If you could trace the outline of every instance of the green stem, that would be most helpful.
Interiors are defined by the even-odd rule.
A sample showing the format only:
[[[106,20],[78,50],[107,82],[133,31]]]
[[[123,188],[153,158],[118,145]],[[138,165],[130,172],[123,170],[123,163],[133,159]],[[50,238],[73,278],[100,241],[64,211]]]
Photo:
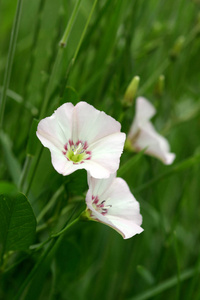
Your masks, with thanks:
[[[41,109],[39,117],[39,119],[41,119],[45,117],[46,111],[48,104],[51,93],[55,85],[55,82],[57,82],[57,71],[61,61],[63,53],[63,49],[61,48],[59,48],[58,51],[53,67],[48,83],[46,90],[45,96],[44,99]]]
[[[145,300],[154,297],[159,294],[177,285],[178,281],[177,276],[175,276],[159,284],[155,287],[148,290],[143,293],[139,294],[139,295],[132,298],[129,298],[129,300]],[[188,279],[192,277],[196,274],[196,272],[200,273],[200,269],[195,267],[196,268],[189,269],[183,272],[182,273],[180,276],[180,280],[181,282]]]
[[[55,234],[52,234],[51,236],[52,238],[56,238],[63,234],[70,228],[74,225],[80,220],[80,216],[78,217],[73,221],[69,224],[63,229],[59,232]]]
[[[5,109],[6,97],[7,91],[10,81],[11,70],[12,68],[14,55],[15,53],[16,44],[18,33],[20,18],[21,14],[22,4],[23,0],[18,0],[16,12],[14,21],[12,29],[11,37],[10,42],[8,54],[6,67],[5,71],[4,80],[3,86],[1,99],[0,106],[0,129],[2,129],[3,125],[3,121]]]
[[[76,16],[77,15],[77,11],[80,4],[81,0],[78,0],[76,4],[71,17],[69,21],[60,44],[56,58],[53,67],[48,83],[43,103],[41,109],[39,118],[41,119],[45,117],[46,111],[51,93],[55,85],[55,82],[57,82],[57,74],[58,68],[60,65],[63,53],[63,43],[66,43]],[[26,193],[28,193],[30,189],[37,167],[38,166],[42,150],[40,148],[40,150],[36,156],[36,161],[32,170],[31,177],[31,179],[27,188]],[[26,169],[27,159],[29,162],[29,159],[27,158],[24,165],[23,170],[23,174],[26,174]],[[24,179],[23,176],[21,181]]]
[[[15,297],[14,296],[14,300],[19,300],[25,289],[28,285],[31,280],[34,276],[38,269],[42,264],[45,259],[52,249],[53,248],[54,248],[56,243],[58,239],[59,238],[52,239],[49,245],[44,252],[29,274],[26,278],[21,286],[18,291]]]
[[[186,159],[179,163],[178,163],[171,167],[165,172],[153,178],[152,179],[136,188],[133,189],[134,193],[138,193],[150,187],[154,184],[164,179],[169,176],[186,169],[191,167],[196,164],[200,162],[200,154],[198,153]]]
[[[37,218],[37,224],[38,224],[47,212],[55,203],[57,199],[62,193],[64,190],[64,186],[62,185],[53,195],[49,201],[48,201],[47,205],[43,208],[41,212]]]
[[[40,145],[40,148],[39,148],[37,153],[35,162],[31,171],[30,179],[28,183],[28,185],[26,189],[24,187],[24,191],[25,195],[28,195],[29,192],[34,178],[36,171],[37,168],[40,160],[40,158],[42,154],[44,147],[43,149],[42,145]]]
[[[50,255],[50,251],[51,252],[53,256],[53,254],[56,250],[60,243],[62,239],[62,238],[69,228],[70,228],[74,225],[80,220],[80,216],[73,221],[64,228],[64,229],[57,233],[52,235],[44,242],[37,248],[34,250],[37,250],[41,248],[46,244],[49,242],[51,242],[50,243],[40,258],[31,271],[22,284],[15,297],[14,300],[19,300],[24,292],[25,288],[27,287],[31,280],[34,276],[48,255]]]
[[[23,192],[23,187],[25,179],[27,176],[30,166],[31,162],[31,158],[33,158],[29,155],[27,155],[25,161],[21,176],[19,182],[18,187],[19,185],[19,190]]]
[[[68,38],[73,24],[76,16],[77,16],[77,11],[80,4],[81,0],[78,0],[73,11],[70,19],[68,23],[62,39],[61,40],[57,55],[55,61],[47,87],[45,96],[41,110],[39,118],[42,119],[45,115],[49,100],[51,93],[55,85],[55,83],[57,80],[57,71],[61,61],[63,53],[63,48],[66,44],[66,42]]]
[[[74,55],[71,60],[67,69],[66,74],[64,80],[63,87],[61,88],[60,97],[62,98],[64,93],[68,78],[69,73],[71,69],[74,64],[78,54],[84,38],[90,21],[96,5],[98,0],[95,0],[94,2],[88,18],[82,33],[81,36],[81,37],[75,51]]]
[[[81,2],[81,0],[77,0],[76,4],[72,13],[70,19],[68,23],[65,31],[59,45],[60,45],[61,48],[65,47],[70,33],[74,22],[77,15],[77,12]]]
[[[42,15],[46,0],[40,0],[39,7],[38,5],[37,18],[35,19],[36,23],[36,24],[33,35],[33,39],[30,48],[30,59],[29,59],[27,71],[26,76],[24,83],[24,89],[25,87],[23,103],[22,104],[24,105],[28,97],[27,98],[28,90],[28,85],[32,76],[33,69],[34,69],[33,67],[35,63],[36,55],[36,51],[35,51],[37,44],[39,36],[40,29],[41,27]]]
[[[73,65],[75,61],[79,51],[84,38],[89,24],[94,11],[96,5],[98,0],[94,0],[94,2],[88,18],[82,33],[77,47],[74,55],[72,61],[73,61]]]
[[[60,42],[58,52],[55,61],[50,78],[48,84],[43,104],[41,109],[40,118],[39,116],[40,119],[44,117],[46,112],[46,107],[47,109],[49,99],[52,91],[55,85],[56,80],[57,76],[57,71],[61,61],[63,53],[63,49],[66,45],[66,43],[70,33],[76,17],[79,6],[81,2],[81,0],[77,0],[77,1],[71,16],[64,33],[63,37]]]

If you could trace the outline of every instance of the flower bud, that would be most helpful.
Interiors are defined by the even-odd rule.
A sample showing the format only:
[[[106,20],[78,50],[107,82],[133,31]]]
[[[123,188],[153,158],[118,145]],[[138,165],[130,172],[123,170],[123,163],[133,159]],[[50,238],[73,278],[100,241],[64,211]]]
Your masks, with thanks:
[[[140,78],[139,76],[134,76],[132,80],[128,86],[124,95],[124,97],[122,101],[123,106],[128,107],[132,106],[134,100],[136,96],[139,84]]]
[[[185,37],[183,36],[179,36],[175,42],[170,52],[170,58],[173,60],[175,60],[178,56],[182,50],[183,46],[185,42]]]

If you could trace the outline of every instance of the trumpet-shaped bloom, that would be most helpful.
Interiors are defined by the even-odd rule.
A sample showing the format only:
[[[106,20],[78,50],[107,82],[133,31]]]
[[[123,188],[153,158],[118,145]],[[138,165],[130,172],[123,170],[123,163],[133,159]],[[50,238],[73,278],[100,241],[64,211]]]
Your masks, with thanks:
[[[125,134],[120,132],[121,126],[119,122],[85,102],[80,102],[75,106],[71,103],[66,103],[59,107],[51,116],[41,120],[38,125],[37,131],[36,133],[42,144],[50,150],[51,154],[52,163],[57,172],[64,175],[67,175],[79,169],[86,169],[94,178],[107,178],[119,168],[119,160],[123,149],[125,138]]]
[[[131,237],[142,232],[143,230],[140,226],[142,222],[142,217],[139,210],[139,204],[131,193],[127,184],[122,178],[116,178],[114,173],[107,179],[96,179],[88,176],[89,189],[86,196],[86,202],[87,206],[86,215],[91,219],[105,224],[111,227],[117,231],[126,239]]]
[[[135,151],[139,151],[147,147],[145,153],[149,155],[153,156],[161,160],[165,164],[172,164],[175,158],[175,154],[170,152],[170,147],[168,141],[164,137],[157,133],[152,124],[149,120],[155,115],[156,111],[152,104],[146,99],[142,97],[136,98],[136,113],[128,135],[128,141],[131,146]]]

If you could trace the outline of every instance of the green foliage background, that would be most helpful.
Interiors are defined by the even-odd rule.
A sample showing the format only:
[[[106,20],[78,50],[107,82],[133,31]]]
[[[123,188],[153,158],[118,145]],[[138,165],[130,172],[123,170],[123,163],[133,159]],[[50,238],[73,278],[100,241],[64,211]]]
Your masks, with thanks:
[[[8,253],[1,268],[0,287],[0,299],[63,299],[125,299],[129,300],[156,299],[200,299],[199,275],[200,265],[199,194],[200,162],[200,101],[200,71],[200,1],[117,0],[97,1],[91,18],[89,17],[94,1],[90,0],[82,0],[65,47],[60,49],[59,44],[77,1],[69,0],[24,0],[9,87],[7,94],[3,128],[1,133],[0,192],[6,193],[16,188],[27,196],[38,221],[36,234],[33,244],[39,244],[46,240],[51,233],[58,231],[84,208],[84,199],[87,188],[86,171],[78,171],[67,177],[57,174],[51,164],[49,151],[41,148],[39,141],[35,138],[36,119],[50,115],[61,103],[69,101],[74,103],[83,100],[121,121],[122,131],[128,133],[134,114],[134,105],[127,109],[122,106],[123,95],[133,76],[140,75],[140,84],[137,95],[143,95],[151,101],[157,109],[157,114],[153,120],[156,127],[170,142],[172,152],[176,153],[176,160],[172,166],[165,166],[158,160],[142,155],[133,164],[129,163],[133,155],[125,151],[121,159],[121,164],[124,168],[121,175],[127,182],[136,199],[140,202],[144,232],[128,240],[123,240],[119,234],[106,226],[93,222],[82,222],[70,229],[56,249],[47,256],[25,288],[22,297],[17,294],[31,270],[45,251],[45,246],[38,250],[19,251],[14,253]],[[0,5],[0,75],[1,95],[6,66],[10,39],[17,2],[12,0],[1,0]],[[164,75],[165,81],[164,89],[159,92],[158,85],[160,75]],[[27,167],[23,182],[18,183],[26,161]],[[89,22],[86,32],[82,35],[86,23]],[[43,112],[44,101],[48,102]],[[43,212],[47,204],[49,209]]]

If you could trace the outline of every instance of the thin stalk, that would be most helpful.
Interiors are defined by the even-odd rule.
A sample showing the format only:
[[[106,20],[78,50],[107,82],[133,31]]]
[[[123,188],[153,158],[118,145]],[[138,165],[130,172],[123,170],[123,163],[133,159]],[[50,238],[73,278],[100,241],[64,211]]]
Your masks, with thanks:
[[[62,57],[63,53],[63,49],[61,48],[59,48],[58,51],[53,67],[48,83],[46,90],[45,96],[44,99],[41,109],[39,117],[39,119],[41,119],[45,117],[46,111],[48,104],[51,93],[55,85],[55,83],[57,80],[57,74],[58,68],[60,65],[60,64]]]
[[[169,169],[165,172],[153,178],[146,183],[145,183],[134,189],[134,193],[137,193],[142,191],[150,187],[161,180],[165,179],[165,178],[183,170],[191,167],[197,163],[199,163],[200,161],[200,155],[198,152],[197,154],[186,159],[181,162],[176,164]]]
[[[63,37],[60,42],[58,51],[52,71],[47,87],[45,96],[41,110],[39,118],[43,118],[45,115],[49,100],[51,93],[55,85],[55,83],[57,80],[57,74],[58,68],[62,59],[63,53],[63,49],[66,45],[66,43],[70,33],[76,17],[79,6],[81,2],[81,0],[77,0],[77,1],[71,16],[64,33]]]
[[[54,81],[56,77],[57,73],[58,67],[60,64],[62,58],[63,52],[63,47],[65,46],[71,30],[72,26],[77,15],[77,13],[81,0],[78,0],[75,6],[70,19],[67,26],[62,39],[61,38],[60,46],[52,71],[48,84],[43,104],[41,110],[40,115],[40,119],[44,117],[46,112],[46,107],[47,109],[49,99],[54,85]],[[77,47],[69,68],[68,67],[67,77],[72,65],[73,65],[75,61],[81,46],[83,40],[90,21],[96,5],[98,0],[95,0],[94,2],[88,18]],[[34,173],[33,173],[32,172],[31,181],[27,189],[27,193],[28,192],[31,186],[33,178],[34,178]],[[40,158],[37,157],[34,169],[35,173]]]
[[[92,7],[88,18],[82,33],[77,47],[74,55],[72,61],[73,59],[73,65],[75,61],[78,54],[84,38],[89,24],[95,8],[98,0],[94,0],[93,6]]]
[[[177,300],[180,299],[180,289],[181,291],[180,286],[180,273],[181,275],[180,269],[179,252],[177,239],[176,232],[173,233],[174,239],[174,247],[175,253],[177,264],[177,285],[176,298]]]
[[[44,148],[43,148],[41,144],[40,147],[37,153],[35,162],[32,169],[31,168],[31,173],[29,182],[27,188],[24,188],[24,191],[25,195],[28,195],[29,192],[34,178],[36,170],[38,166],[40,159],[41,156]]]
[[[31,280],[34,276],[44,261],[46,257],[50,254],[50,252],[54,253],[56,250],[62,239],[62,238],[69,228],[70,228],[74,225],[80,220],[80,216],[73,221],[64,228],[64,229],[57,233],[52,235],[44,242],[40,245],[38,249],[39,249],[45,245],[46,243],[50,242],[50,243],[40,258],[31,271],[22,284],[15,297],[14,300],[19,300],[24,292],[25,288],[27,287]]]
[[[62,185],[53,195],[50,200],[49,200],[47,204],[43,209],[37,218],[37,223],[39,223],[44,216],[48,211],[55,203],[57,199],[62,193],[64,190],[64,186]]]
[[[27,155],[25,161],[21,176],[20,175],[19,185],[18,183],[19,187],[19,191],[20,189],[23,193],[23,187],[25,179],[27,176],[30,166],[32,157],[29,155]]]
[[[44,252],[38,261],[35,265],[32,270],[23,282],[23,283],[19,289],[15,297],[14,296],[14,300],[19,300],[25,289],[28,285],[31,280],[34,276],[37,271],[42,264],[45,259],[55,245],[58,239],[59,238],[56,238],[52,239],[49,245]]]
[[[77,0],[76,4],[72,13],[70,19],[68,23],[65,31],[59,45],[63,48],[64,47],[65,47],[70,33],[76,17],[77,16],[77,12],[81,2],[81,0]]]
[[[62,230],[59,232],[55,234],[53,234],[52,233],[51,238],[56,238],[60,236],[65,233],[66,233],[66,231],[74,225],[80,220],[80,216],[78,217],[68,225]]]
[[[45,96],[41,109],[39,118],[41,119],[45,116],[47,107],[48,107],[49,98],[57,80],[57,72],[61,62],[63,54],[63,45],[60,44],[58,51],[52,70],[48,83],[46,90]],[[66,43],[76,16],[77,15],[77,11],[80,4],[81,0],[78,0],[76,4],[71,17],[69,21],[65,31],[62,39],[62,43]],[[42,152],[41,148],[36,157],[36,162],[32,170],[31,179],[27,188],[26,193],[28,193],[30,189],[37,167],[39,163],[40,157]],[[25,163],[23,169],[23,174],[26,174],[25,171],[26,166],[30,158],[26,158]],[[25,179],[22,177],[21,182]]]
[[[7,91],[10,81],[11,72],[12,68],[15,51],[16,47],[16,43],[17,39],[19,26],[21,14],[21,12],[23,0],[18,0],[16,12],[14,21],[12,29],[10,42],[9,47],[7,60],[4,78],[1,100],[0,105],[0,131],[3,127],[3,121],[5,109],[6,99]]]
[[[81,37],[77,46],[74,54],[71,60],[67,69],[64,81],[63,87],[61,88],[60,97],[62,98],[66,85],[68,78],[69,73],[71,69],[74,64],[79,52],[81,46],[84,38],[90,21],[96,5],[98,0],[95,0],[92,7],[88,18],[82,33],[81,36]]]
[[[36,52],[35,50],[37,45],[40,29],[41,27],[42,15],[46,0],[40,0],[40,2],[38,8],[36,22],[35,28],[34,30],[32,43],[30,49],[30,57],[27,70],[26,77],[24,83],[24,89],[25,87],[23,103],[22,104],[24,105],[26,101],[28,92],[28,85],[30,81],[32,75],[33,69],[34,63],[35,65]]]
[[[40,29],[41,27],[42,15],[46,0],[40,0],[40,1],[37,12],[37,18],[35,18],[35,26],[33,34],[33,37],[29,51],[30,55],[30,57],[27,63],[27,68],[26,75],[23,86],[24,86],[24,90],[23,97],[19,106],[18,110],[16,111],[16,115],[19,120],[20,120],[22,115],[25,113],[25,109],[27,109],[27,106],[30,105],[29,100],[28,90],[29,88],[29,84],[31,80],[36,58],[36,48],[39,36]],[[17,133],[22,129],[24,125],[23,122],[17,122],[13,133],[13,137],[18,138],[18,134]],[[31,114],[28,118],[33,117],[33,112],[31,109]],[[29,160],[31,159],[26,159]]]
[[[160,294],[169,289],[177,285],[178,281],[177,276],[175,276],[159,284],[155,287],[148,290],[134,297],[127,299],[130,300],[144,300],[149,299],[156,296],[156,295]],[[195,266],[194,268],[186,270],[187,271],[182,272],[182,274],[180,274],[180,282],[181,282],[190,278],[194,276],[196,273],[197,271]],[[200,269],[198,269],[198,274],[200,271]]]

